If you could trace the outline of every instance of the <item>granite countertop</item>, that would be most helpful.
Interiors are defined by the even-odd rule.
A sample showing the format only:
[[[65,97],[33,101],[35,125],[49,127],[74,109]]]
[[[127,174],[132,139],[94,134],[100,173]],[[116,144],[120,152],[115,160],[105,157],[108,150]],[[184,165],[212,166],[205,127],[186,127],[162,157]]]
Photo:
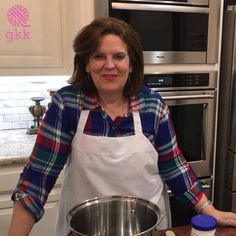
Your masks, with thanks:
[[[15,130],[0,130],[0,165],[11,164],[16,164],[25,163],[30,155],[33,148],[34,142],[35,144],[36,135],[34,134],[30,135],[26,133],[26,129],[17,129]]]

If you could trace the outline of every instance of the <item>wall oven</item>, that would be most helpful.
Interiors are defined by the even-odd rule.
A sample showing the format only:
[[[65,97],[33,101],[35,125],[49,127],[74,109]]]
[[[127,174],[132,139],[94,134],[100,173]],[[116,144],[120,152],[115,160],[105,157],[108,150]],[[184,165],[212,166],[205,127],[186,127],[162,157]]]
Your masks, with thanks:
[[[187,161],[188,161],[198,177],[202,177],[211,176],[212,172],[213,151],[214,143],[215,116],[216,110],[215,111],[216,103],[216,79],[215,72],[206,73],[202,72],[190,73],[184,72],[186,73],[158,74],[145,74],[144,85],[158,91],[163,98],[167,103],[169,107],[171,116],[176,133],[178,143]]]
[[[173,123],[176,133],[178,143],[186,159],[190,164],[192,168],[202,182],[205,192],[209,199],[212,199],[212,183],[214,151],[215,122],[216,108],[216,95],[217,77],[216,72],[213,71],[209,72],[195,72],[173,73],[157,73],[145,74],[144,85],[153,89],[159,92],[168,105]],[[172,217],[172,225],[176,226],[190,223],[191,216],[196,213],[192,210],[184,210],[169,191]]]
[[[219,24],[220,0],[178,0],[174,1],[156,0],[101,0],[95,2],[95,16],[109,16],[121,19],[132,25],[139,34],[143,47],[145,64],[192,63],[213,63],[217,62],[218,48],[218,44]]]

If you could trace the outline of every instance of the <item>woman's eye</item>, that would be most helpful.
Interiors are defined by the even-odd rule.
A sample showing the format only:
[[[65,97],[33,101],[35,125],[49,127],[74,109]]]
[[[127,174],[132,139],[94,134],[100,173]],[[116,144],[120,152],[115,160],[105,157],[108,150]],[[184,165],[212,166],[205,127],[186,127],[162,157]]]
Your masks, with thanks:
[[[95,54],[91,57],[98,60],[101,60],[105,58],[106,57],[102,54]]]
[[[97,60],[105,60],[107,57],[108,56],[102,53],[96,53],[92,55],[91,58]],[[117,61],[122,60],[126,57],[126,54],[122,52],[120,53],[116,53],[112,55],[112,58],[115,60],[119,60]]]
[[[123,53],[119,53],[114,55],[114,59],[120,60],[124,59],[126,55]]]

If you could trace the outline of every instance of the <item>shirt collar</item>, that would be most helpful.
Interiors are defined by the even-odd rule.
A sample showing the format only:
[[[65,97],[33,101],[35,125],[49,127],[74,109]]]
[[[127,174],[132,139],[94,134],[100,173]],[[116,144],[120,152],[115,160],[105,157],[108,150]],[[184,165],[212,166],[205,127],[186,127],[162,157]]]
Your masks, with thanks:
[[[88,110],[95,109],[98,107],[99,107],[98,96],[95,94],[83,94],[82,96],[81,103],[83,103],[79,105],[82,105],[84,109],[90,109]],[[145,107],[145,102],[144,98],[141,93],[138,96],[134,97],[130,97],[130,111],[138,111]]]

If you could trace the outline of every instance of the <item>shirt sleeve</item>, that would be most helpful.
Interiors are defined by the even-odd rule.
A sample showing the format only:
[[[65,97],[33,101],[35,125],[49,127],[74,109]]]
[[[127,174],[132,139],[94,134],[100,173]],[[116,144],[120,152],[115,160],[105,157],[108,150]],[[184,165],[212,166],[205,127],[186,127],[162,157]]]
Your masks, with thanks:
[[[12,200],[17,201],[32,215],[36,222],[44,215],[44,206],[49,194],[53,187],[59,174],[63,168],[70,152],[70,144],[73,137],[70,119],[70,111],[60,95],[56,94],[52,99],[52,103],[50,107],[47,111],[39,129],[34,147],[28,161],[21,174],[19,181],[13,194],[12,195]]]
[[[170,117],[169,110],[166,104],[164,103],[161,108],[159,124],[156,141],[157,150],[159,154],[158,165],[159,171],[161,176],[177,199],[179,200],[181,204],[187,208],[192,207],[200,200],[203,194],[203,188],[189,164],[182,155],[181,151],[178,146],[174,129],[172,122]]]

